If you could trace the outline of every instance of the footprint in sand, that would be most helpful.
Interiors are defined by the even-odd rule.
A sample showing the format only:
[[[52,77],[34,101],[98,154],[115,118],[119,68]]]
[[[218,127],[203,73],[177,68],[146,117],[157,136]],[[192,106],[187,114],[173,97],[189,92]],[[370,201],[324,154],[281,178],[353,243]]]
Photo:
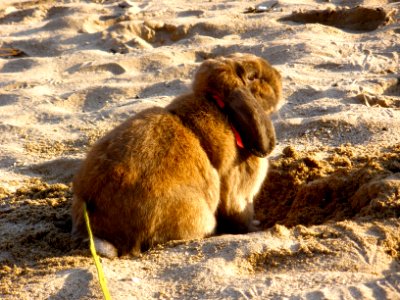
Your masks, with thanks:
[[[393,96],[395,96],[400,97],[400,78],[396,78],[398,79],[388,81],[386,86],[385,88],[384,95]]]
[[[367,106],[371,107],[400,108],[400,78],[392,78],[367,87],[359,94],[354,98]]]
[[[17,49],[21,52],[23,56],[36,57],[51,57],[58,56],[62,54],[64,50],[62,45],[57,41],[53,38],[49,38],[45,39],[39,41],[38,39],[27,37],[26,39],[16,40],[11,43],[7,43],[2,46],[9,48]]]
[[[124,67],[117,63],[105,63],[107,64],[102,64],[94,65],[90,64],[84,65],[80,64],[73,66],[66,71],[71,74],[73,73],[80,72],[95,72],[93,73],[102,72],[108,72],[113,74],[114,75],[120,75],[125,73],[126,71]]]
[[[328,115],[329,116],[341,111],[344,108],[334,102],[330,103],[327,99],[342,99],[346,97],[346,93],[345,92],[335,88],[331,88],[324,90],[316,90],[311,87],[300,89],[292,93],[287,99],[288,103],[293,108],[285,112],[285,118],[304,117],[308,118],[312,117]]]
[[[31,165],[21,170],[21,174],[33,175],[37,177],[41,177],[42,180],[51,181],[55,181],[65,183],[70,183],[75,173],[78,169],[82,161],[80,159],[68,158],[57,158],[59,159],[50,160],[43,163]]]
[[[16,10],[4,15],[4,16],[0,17],[0,24],[4,24],[17,23],[23,22],[26,20],[31,19],[35,19],[42,20],[45,15],[44,11],[40,9],[36,8],[27,8],[29,9]]]
[[[22,58],[20,59],[16,59],[6,62],[0,70],[0,72],[9,73],[13,73],[22,72],[30,69],[38,65],[38,62],[35,60],[27,58]]]
[[[64,6],[56,6],[49,8],[46,15],[46,19],[50,19],[54,18],[61,17],[72,14],[76,11],[70,7]]]
[[[176,26],[168,23],[147,21],[143,22],[131,21],[124,21],[108,28],[107,32],[102,39],[103,46],[108,47],[110,52],[121,53],[125,53],[130,51],[130,49],[139,48],[150,48],[164,46],[178,41],[188,36],[190,28],[190,26],[182,25]]]
[[[363,69],[361,65],[359,65],[351,63],[342,63],[329,62],[325,63],[322,63],[315,66],[316,69],[322,69],[331,71],[336,72],[353,71],[351,72],[362,71]]]
[[[4,93],[0,94],[0,107],[3,106],[10,105],[16,103],[17,103],[19,98],[17,94],[7,94]]]
[[[61,98],[65,100],[57,100],[54,104],[61,107],[67,107],[73,110],[78,111],[88,112],[100,110],[108,105],[113,102],[119,101],[119,99],[127,99],[136,95],[135,90],[129,90],[113,87],[101,86],[96,87],[62,95]]]
[[[175,80],[158,83],[153,84],[149,86],[142,90],[140,94],[140,98],[148,98],[158,96],[174,96],[177,94],[182,94],[189,91],[188,85],[184,81],[179,79],[175,79]]]
[[[122,21],[108,28],[101,41],[100,45],[110,51],[116,53],[126,53],[135,48],[150,48],[166,46],[197,35],[217,38],[221,38],[228,35],[237,33],[234,26],[225,24],[208,22],[200,22],[192,24],[186,24],[176,25],[172,23],[166,23],[159,21],[136,21],[129,20]]]

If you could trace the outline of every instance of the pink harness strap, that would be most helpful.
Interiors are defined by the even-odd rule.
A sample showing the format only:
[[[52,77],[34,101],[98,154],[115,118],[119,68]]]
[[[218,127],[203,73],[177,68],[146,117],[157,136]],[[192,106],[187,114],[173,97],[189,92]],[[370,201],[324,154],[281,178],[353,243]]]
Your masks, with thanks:
[[[244,146],[241,137],[239,133],[231,123],[230,125],[235,137],[237,146],[240,148],[244,148]],[[213,94],[213,98],[216,102],[217,104],[220,108],[224,108],[225,107],[225,103],[222,101],[221,97],[215,94]]]

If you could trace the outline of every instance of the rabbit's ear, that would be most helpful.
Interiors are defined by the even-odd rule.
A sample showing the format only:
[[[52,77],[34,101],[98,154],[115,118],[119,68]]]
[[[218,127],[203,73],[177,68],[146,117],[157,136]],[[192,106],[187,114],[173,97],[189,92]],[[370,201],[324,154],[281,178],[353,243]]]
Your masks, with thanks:
[[[271,152],[275,145],[275,133],[271,121],[258,102],[248,89],[244,88],[235,88],[228,96],[225,100],[225,110],[231,123],[239,134],[245,148],[253,154],[259,157],[264,157]]]

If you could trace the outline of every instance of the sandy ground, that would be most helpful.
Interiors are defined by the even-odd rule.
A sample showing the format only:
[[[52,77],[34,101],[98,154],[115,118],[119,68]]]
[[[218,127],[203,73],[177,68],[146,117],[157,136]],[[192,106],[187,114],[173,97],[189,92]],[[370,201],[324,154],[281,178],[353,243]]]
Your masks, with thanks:
[[[400,299],[400,107],[399,58],[400,46],[399,1],[382,0],[338,1],[158,1],[8,0],[0,3],[0,299],[102,299],[97,277],[88,249],[75,248],[70,236],[71,178],[90,145],[111,128],[136,112],[153,105],[164,106],[176,96],[188,90],[195,68],[207,58],[238,52],[252,53],[268,59],[283,75],[285,104],[274,120],[279,142],[272,156],[268,178],[256,202],[256,212],[264,231],[245,235],[227,235],[201,240],[170,243],[154,249],[138,258],[102,259],[112,299]]]

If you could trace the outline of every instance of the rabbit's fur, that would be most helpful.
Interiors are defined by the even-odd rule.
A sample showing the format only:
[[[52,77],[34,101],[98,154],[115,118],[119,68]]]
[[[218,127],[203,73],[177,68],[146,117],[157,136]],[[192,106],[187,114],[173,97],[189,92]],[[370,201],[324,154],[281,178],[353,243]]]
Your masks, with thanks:
[[[93,232],[97,239],[104,240],[115,246],[119,254],[136,253],[147,249],[153,245],[171,240],[192,239],[206,237],[218,232],[248,232],[256,229],[253,220],[253,198],[260,188],[267,173],[268,161],[266,157],[272,150],[275,144],[275,133],[269,115],[279,107],[281,94],[281,75],[263,59],[250,54],[242,55],[237,54],[228,57],[207,60],[200,67],[195,76],[192,93],[178,97],[166,108],[149,108],[128,119],[97,142],[88,154],[73,182],[74,198],[72,208],[73,234],[83,237],[87,235],[83,216],[83,203],[86,202]],[[244,148],[239,147],[235,137],[234,128],[241,137]]]

